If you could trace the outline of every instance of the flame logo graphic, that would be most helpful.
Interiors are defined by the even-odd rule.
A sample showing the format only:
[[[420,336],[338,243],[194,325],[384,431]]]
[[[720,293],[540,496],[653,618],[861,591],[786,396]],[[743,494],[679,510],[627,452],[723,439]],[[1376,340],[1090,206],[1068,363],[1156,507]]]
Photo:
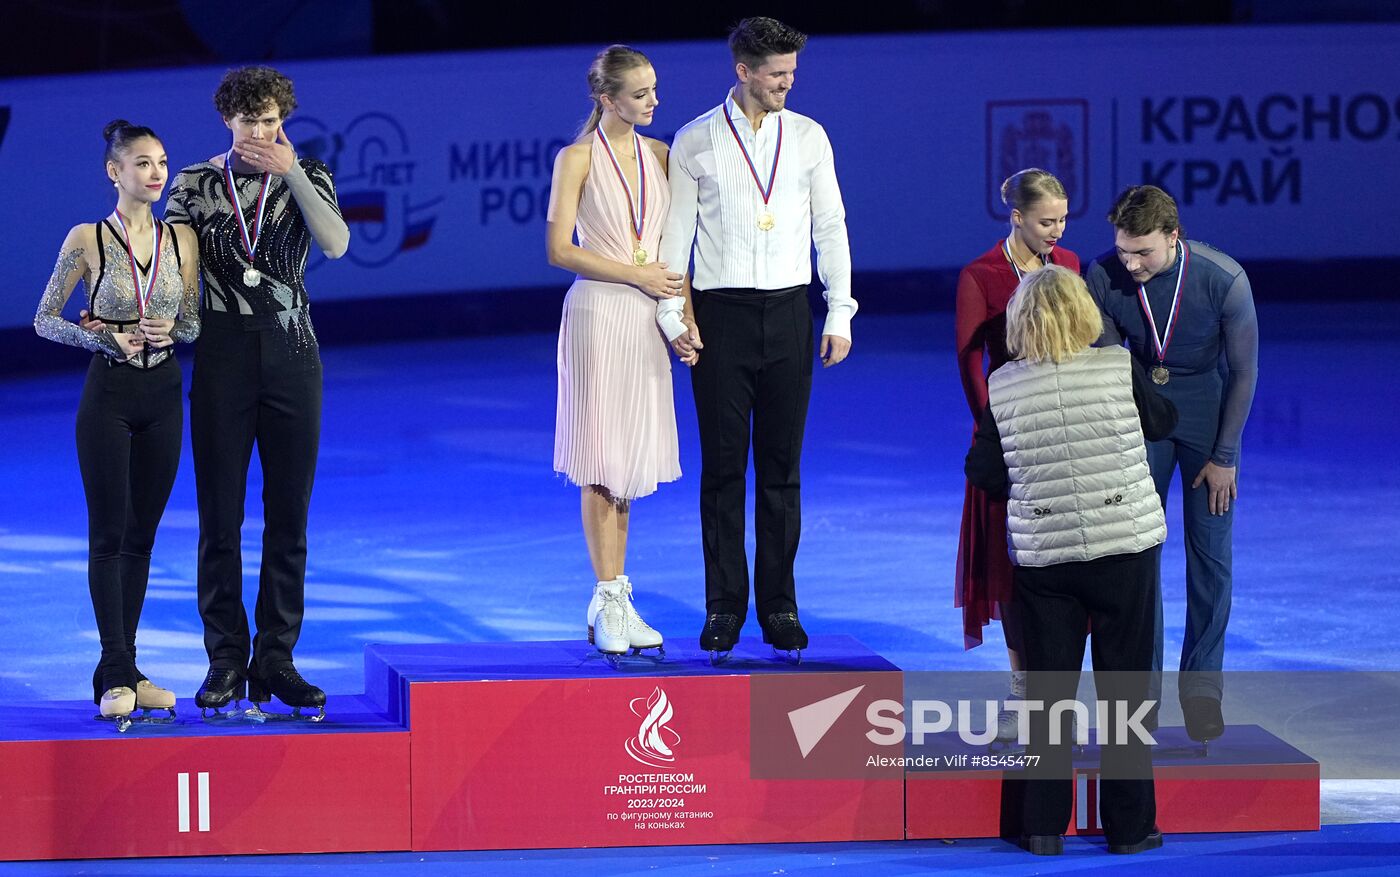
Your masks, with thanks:
[[[636,735],[627,740],[625,746],[627,753],[635,760],[651,767],[664,767],[674,764],[675,758],[672,749],[681,740],[680,735],[666,724],[673,718],[673,708],[665,692],[657,686],[647,698],[638,697],[630,701],[631,712],[642,719]]]

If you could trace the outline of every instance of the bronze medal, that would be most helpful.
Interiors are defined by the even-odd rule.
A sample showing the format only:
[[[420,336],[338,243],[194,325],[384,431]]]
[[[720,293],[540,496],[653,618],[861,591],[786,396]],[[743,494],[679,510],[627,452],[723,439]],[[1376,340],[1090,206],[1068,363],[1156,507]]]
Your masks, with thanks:
[[[1151,373],[1151,377],[1154,383],[1158,385],[1166,385],[1169,380],[1170,374],[1167,368],[1161,364],[1152,369]]]

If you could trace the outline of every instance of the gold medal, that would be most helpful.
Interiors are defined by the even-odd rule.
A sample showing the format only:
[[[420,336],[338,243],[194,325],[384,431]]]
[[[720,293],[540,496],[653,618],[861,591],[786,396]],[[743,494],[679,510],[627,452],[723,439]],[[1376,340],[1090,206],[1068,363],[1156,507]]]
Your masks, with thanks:
[[[763,184],[753,160],[730,115],[726,100],[725,119],[736,143],[750,171],[763,203],[762,210],[757,219],[757,226],[760,231],[769,232],[775,227],[775,219],[770,207],[770,200],[774,190],[783,141],[783,117],[779,113],[777,117],[777,140],[769,173],[767,185]]]
[[[1170,373],[1166,367],[1160,365],[1153,368],[1151,372],[1151,377],[1154,383],[1158,385],[1165,385],[1169,382]]]
[[[259,285],[261,280],[261,274],[257,269],[250,267],[243,272],[243,280],[246,286],[251,287],[255,287]]]
[[[632,190],[607,138],[600,127],[595,130],[596,139],[608,156],[627,198],[630,225],[634,233],[634,248],[632,255],[634,264],[639,267],[648,265],[648,253],[641,243],[644,233],[647,210],[647,168],[643,157],[641,140],[634,130],[633,135],[635,154],[638,170],[639,196],[634,198]]]

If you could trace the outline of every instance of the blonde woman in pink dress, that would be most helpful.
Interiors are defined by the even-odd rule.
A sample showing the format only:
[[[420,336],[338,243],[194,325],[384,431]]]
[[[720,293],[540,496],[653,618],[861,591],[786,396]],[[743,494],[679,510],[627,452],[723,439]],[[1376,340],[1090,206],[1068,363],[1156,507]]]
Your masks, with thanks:
[[[668,146],[638,134],[635,128],[650,124],[657,104],[656,76],[646,56],[628,46],[614,45],[599,53],[587,75],[595,107],[575,143],[560,152],[555,162],[547,227],[549,263],[578,275],[565,297],[558,344],[558,384],[554,468],[581,488],[582,524],[596,582],[587,611],[589,641],[609,657],[654,648],[664,656],[663,637],[637,614],[625,565],[631,501],[655,492],[658,483],[676,480],[680,473],[668,344],[655,324],[655,300],[679,294],[683,277],[655,259],[670,198],[666,175]]]

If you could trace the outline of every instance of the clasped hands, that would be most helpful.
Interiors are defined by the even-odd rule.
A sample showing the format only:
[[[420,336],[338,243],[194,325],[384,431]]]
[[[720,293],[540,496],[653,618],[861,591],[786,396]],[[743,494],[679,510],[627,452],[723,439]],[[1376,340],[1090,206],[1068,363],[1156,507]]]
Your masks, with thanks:
[[[697,325],[692,319],[684,319],[685,331],[671,342],[671,347],[682,363],[692,367],[698,362],[699,350],[704,348]],[[847,358],[852,342],[840,336],[827,334],[822,336],[820,355],[824,368],[838,364]]]
[[[174,343],[171,333],[174,325],[174,319],[160,319],[147,317],[141,319],[134,330],[129,332],[110,331],[111,336],[125,359],[130,359],[142,352],[146,347],[157,349],[168,347]],[[87,310],[82,310],[80,314],[79,325],[89,331],[100,332],[108,328],[103,322],[92,317]]]

